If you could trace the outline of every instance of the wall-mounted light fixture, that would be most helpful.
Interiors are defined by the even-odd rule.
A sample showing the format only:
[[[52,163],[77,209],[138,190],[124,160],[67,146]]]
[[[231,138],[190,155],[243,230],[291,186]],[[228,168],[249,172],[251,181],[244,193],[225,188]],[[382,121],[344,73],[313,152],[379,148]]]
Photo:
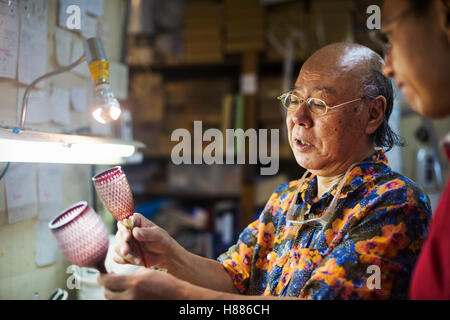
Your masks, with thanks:
[[[92,38],[84,41],[84,55],[71,65],[56,70],[48,73],[38,78],[29,85],[25,91],[22,104],[20,123],[20,129],[24,128],[29,97],[33,88],[40,82],[48,78],[68,71],[87,61],[92,79],[95,86],[94,105],[92,108],[92,115],[97,122],[104,124],[120,119],[121,111],[120,105],[115,97],[110,87],[109,67],[109,63],[104,50],[101,40],[98,38]]]
[[[109,78],[109,63],[106,57],[100,38],[92,38],[85,41],[84,46],[84,55],[72,64],[48,73],[33,81],[27,88],[24,94],[19,122],[19,126],[12,129],[0,128],[0,162],[60,163],[81,164],[95,164],[108,165],[124,163],[126,159],[134,154],[137,148],[142,148],[146,146],[139,142],[97,137],[39,132],[24,129],[29,97],[32,90],[40,81],[72,69],[84,62],[88,63],[91,76],[95,86],[94,105],[92,109],[92,115],[96,121],[104,124],[119,119],[121,112],[121,108],[110,87]]]

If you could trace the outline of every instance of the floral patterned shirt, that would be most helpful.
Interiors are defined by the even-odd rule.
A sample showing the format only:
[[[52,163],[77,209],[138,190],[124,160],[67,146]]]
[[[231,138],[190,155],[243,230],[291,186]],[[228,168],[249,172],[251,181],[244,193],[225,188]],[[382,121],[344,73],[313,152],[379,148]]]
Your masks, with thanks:
[[[389,168],[387,159],[383,151],[377,151],[374,155],[352,169],[345,181],[333,215],[324,227],[309,225],[293,226],[286,224],[286,213],[299,186],[300,180],[284,183],[274,191],[258,220],[253,222],[241,233],[237,242],[218,258],[231,277],[236,288],[243,294],[254,295],[289,296],[314,299],[406,299],[412,271],[425,238],[431,213],[428,197],[419,187],[406,177],[394,172]],[[300,189],[294,211],[296,220],[302,215],[308,219],[323,215],[337,191],[339,183],[317,200],[317,177],[310,175]]]

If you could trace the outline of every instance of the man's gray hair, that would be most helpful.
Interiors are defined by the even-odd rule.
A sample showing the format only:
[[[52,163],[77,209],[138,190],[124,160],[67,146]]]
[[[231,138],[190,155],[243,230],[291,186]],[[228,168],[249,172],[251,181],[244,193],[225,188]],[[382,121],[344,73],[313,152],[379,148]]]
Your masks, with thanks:
[[[363,95],[369,98],[375,98],[379,96],[385,97],[386,101],[386,107],[383,122],[373,135],[375,147],[383,148],[387,151],[391,150],[394,146],[404,146],[404,143],[401,137],[392,130],[389,124],[389,119],[392,113],[394,100],[394,94],[392,82],[391,80],[383,75],[382,70],[384,63],[383,59],[377,54],[373,52],[375,56],[370,65],[370,68],[366,76],[363,81]]]

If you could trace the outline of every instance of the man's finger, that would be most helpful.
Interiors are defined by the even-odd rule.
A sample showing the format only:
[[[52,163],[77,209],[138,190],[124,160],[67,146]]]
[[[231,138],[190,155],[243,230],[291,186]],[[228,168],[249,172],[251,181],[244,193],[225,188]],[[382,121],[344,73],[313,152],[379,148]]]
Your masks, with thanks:
[[[155,226],[155,224],[149,220],[147,219],[142,215],[138,213],[134,213],[133,218],[133,222],[135,227],[141,227],[146,228]]]
[[[157,242],[163,240],[163,230],[156,226],[152,226],[154,227],[145,228],[141,228],[137,227],[132,230],[132,234],[135,239],[142,242]]]
[[[123,300],[127,297],[126,296],[127,291],[123,291],[117,292],[111,291],[107,289],[104,289],[104,297],[109,300]]]
[[[119,292],[127,290],[129,286],[128,283],[129,283],[128,278],[130,278],[126,275],[106,274],[100,274],[98,277],[98,283],[106,289],[106,290],[114,292]]]
[[[125,227],[123,223],[119,221],[117,224],[118,232],[119,233],[121,238],[125,241],[129,241],[129,240],[131,237],[131,232]]]

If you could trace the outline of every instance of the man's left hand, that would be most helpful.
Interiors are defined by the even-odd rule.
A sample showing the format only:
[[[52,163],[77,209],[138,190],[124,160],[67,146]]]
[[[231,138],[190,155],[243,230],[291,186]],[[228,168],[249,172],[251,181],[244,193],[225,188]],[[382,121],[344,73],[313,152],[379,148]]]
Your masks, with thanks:
[[[164,300],[185,299],[185,295],[186,289],[190,284],[164,272],[146,269],[131,275],[101,274],[98,278],[98,283],[104,287],[104,294],[107,299],[114,300],[143,300],[147,299]]]

